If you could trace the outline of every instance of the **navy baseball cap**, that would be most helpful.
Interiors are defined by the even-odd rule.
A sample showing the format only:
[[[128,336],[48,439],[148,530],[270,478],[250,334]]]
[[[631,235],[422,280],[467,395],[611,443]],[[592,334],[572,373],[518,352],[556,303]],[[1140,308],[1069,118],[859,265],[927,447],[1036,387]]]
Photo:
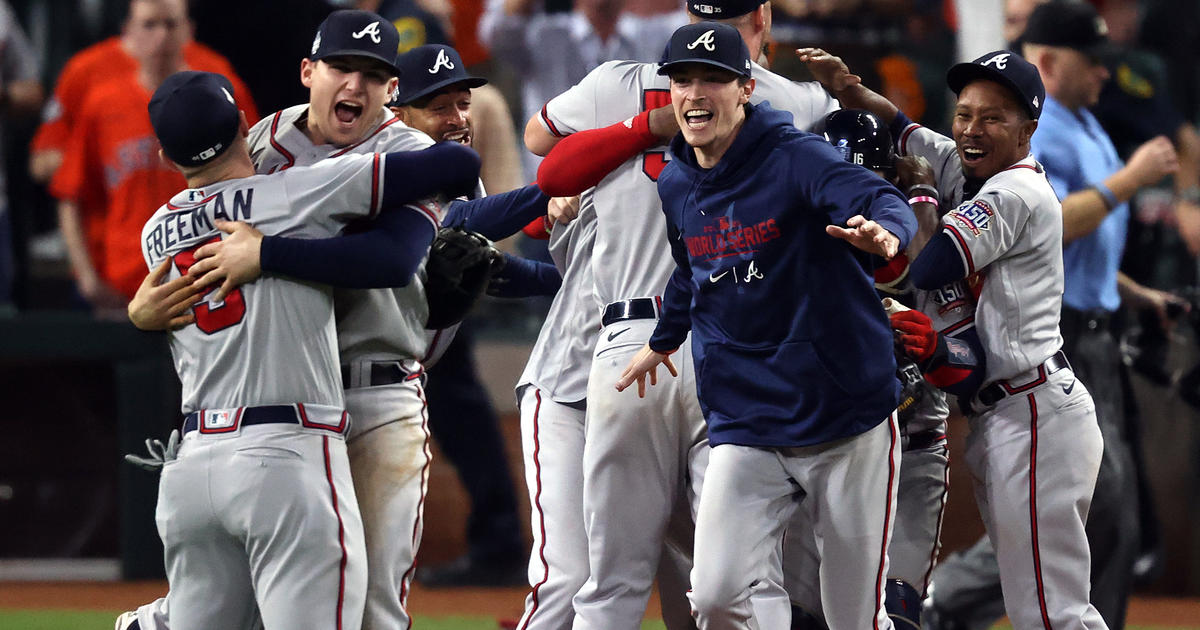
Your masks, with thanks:
[[[728,19],[740,16],[754,11],[768,0],[688,0],[687,5],[688,12],[699,17],[711,19]]]
[[[947,84],[957,96],[967,84],[978,79],[990,80],[1005,86],[1016,95],[1033,120],[1039,119],[1045,99],[1045,90],[1037,68],[1016,53],[1004,50],[997,50],[983,55],[972,61],[956,64],[947,73]]]
[[[1020,37],[1021,43],[1026,43],[1075,49],[1096,60],[1104,59],[1114,48],[1109,42],[1107,25],[1090,3],[1074,1],[1055,0],[1037,6],[1030,15],[1026,28]]]
[[[339,56],[358,56],[372,58],[382,62],[397,75],[400,71],[396,64],[397,53],[399,46],[399,34],[392,23],[375,13],[361,10],[339,10],[332,13],[322,22],[314,39],[308,58],[313,61]]]
[[[739,32],[732,26],[716,22],[699,22],[681,27],[672,34],[665,55],[657,72],[660,75],[669,75],[672,69],[684,64],[697,63],[714,66],[733,72],[739,76],[749,78],[751,74],[751,58],[747,47]]]
[[[470,75],[466,70],[459,54],[454,48],[444,45],[432,44],[413,48],[396,59],[400,70],[400,77],[397,95],[393,102],[401,105],[410,103],[452,84],[463,83],[468,88],[475,88],[486,84],[488,80]]]
[[[198,166],[214,160],[232,145],[240,126],[239,111],[233,96],[233,87],[227,78],[214,72],[182,71],[171,75],[156,89],[147,107],[153,129],[165,154],[175,163],[185,166]]]

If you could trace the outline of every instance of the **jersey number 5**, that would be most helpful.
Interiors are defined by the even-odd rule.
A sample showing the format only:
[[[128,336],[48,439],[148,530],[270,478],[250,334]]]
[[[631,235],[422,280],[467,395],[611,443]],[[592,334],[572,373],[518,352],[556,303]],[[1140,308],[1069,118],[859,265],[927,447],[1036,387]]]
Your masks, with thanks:
[[[220,306],[212,306],[208,301],[203,301],[192,307],[195,317],[195,323],[199,329],[209,334],[216,332],[240,323],[245,315],[246,310],[243,294],[239,288],[230,292]],[[204,245],[219,241],[221,237],[217,236],[197,246],[174,255],[173,260],[181,274],[187,274],[189,269],[195,262],[195,250]],[[205,292],[206,296],[218,287],[214,285]]]
[[[657,181],[662,171],[668,162],[665,149],[664,150],[648,151],[643,154],[642,171],[653,181]],[[643,111],[647,111],[671,104],[670,91],[665,89],[652,89],[648,88],[643,90]]]

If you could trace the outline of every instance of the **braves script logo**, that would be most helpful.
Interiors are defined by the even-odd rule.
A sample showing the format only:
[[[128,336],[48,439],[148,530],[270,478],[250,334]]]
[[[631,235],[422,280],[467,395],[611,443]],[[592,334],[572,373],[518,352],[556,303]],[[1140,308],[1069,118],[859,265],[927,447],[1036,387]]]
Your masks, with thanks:
[[[715,50],[715,38],[714,36],[715,30],[711,29],[705,32],[689,45],[687,45],[687,50],[695,50],[698,46],[703,45],[706,50],[711,52]]]
[[[1002,53],[994,56],[983,63],[983,66],[993,65],[1000,70],[1005,70],[1010,53]]]
[[[440,68],[444,67],[449,70],[453,70],[455,67],[454,63],[450,61],[445,49],[439,49],[438,55],[432,68],[427,71],[431,74],[436,74]]]
[[[963,204],[950,213],[951,217],[972,232],[976,237],[990,228],[990,219],[995,214],[989,204],[982,200],[974,200]]]
[[[379,29],[379,22],[377,21],[368,25],[358,32],[352,33],[352,37],[356,39],[361,39],[365,36],[369,35],[372,41],[377,44],[381,43],[381,35]]]

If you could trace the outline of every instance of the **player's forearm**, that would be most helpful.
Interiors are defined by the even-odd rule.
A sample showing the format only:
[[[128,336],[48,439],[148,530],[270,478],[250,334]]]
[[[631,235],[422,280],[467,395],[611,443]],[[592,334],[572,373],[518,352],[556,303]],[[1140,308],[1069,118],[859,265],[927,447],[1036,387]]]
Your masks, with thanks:
[[[1085,236],[1094,231],[1117,205],[1129,201],[1137,191],[1139,187],[1137,176],[1130,167],[1126,166],[1110,176],[1099,184],[1067,195],[1062,201],[1064,244]]]
[[[519,257],[504,253],[505,264],[502,270],[493,277],[487,292],[492,296],[506,298],[520,298],[534,296],[553,296],[562,285],[562,277],[558,270],[551,264]]]
[[[549,198],[535,184],[507,192],[478,199],[452,202],[442,225],[448,227],[462,227],[467,230],[477,232],[494,241],[498,241],[515,234],[532,221],[546,215]]]
[[[939,333],[937,346],[932,356],[919,365],[927,381],[931,384],[948,393],[959,396],[973,395],[983,383],[986,372],[984,354],[981,343],[972,328],[956,337],[949,337]]]
[[[692,297],[690,279],[690,268],[678,265],[667,283],[662,299],[659,320],[649,341],[650,348],[656,352],[668,353],[673,351],[683,344],[691,328],[690,307]]]
[[[877,116],[886,124],[890,124],[895,121],[900,111],[889,99],[860,84],[847,87],[835,92],[831,92],[844,109],[861,109],[869,111]]]
[[[261,266],[263,271],[281,274],[304,280],[345,288],[379,288],[408,286],[425,256],[434,237],[433,225],[416,211],[403,208],[383,211],[368,230],[360,233],[324,239],[296,239],[277,236],[264,236],[261,248]]]
[[[603,128],[581,131],[562,139],[548,153],[538,168],[538,186],[550,196],[559,197],[575,196],[596,185],[606,176],[625,162],[663,140],[651,132],[650,118],[652,111],[648,110],[630,119]]]
[[[1179,165],[1179,169],[1174,176],[1176,194],[1187,194],[1195,197],[1188,200],[1194,203],[1200,203],[1200,158],[1200,136],[1197,132],[1196,127],[1189,123],[1184,123],[1177,131],[1175,135],[1175,142]]]
[[[910,263],[909,272],[913,285],[920,289],[929,290],[938,289],[967,275],[967,269],[963,262],[951,236],[944,229],[931,239],[926,245],[919,256]]]
[[[384,208],[398,208],[408,203],[442,194],[452,197],[469,194],[475,189],[479,178],[480,164],[479,155],[469,148],[454,142],[443,142],[421,151],[387,153],[385,159],[386,163],[382,204]]]

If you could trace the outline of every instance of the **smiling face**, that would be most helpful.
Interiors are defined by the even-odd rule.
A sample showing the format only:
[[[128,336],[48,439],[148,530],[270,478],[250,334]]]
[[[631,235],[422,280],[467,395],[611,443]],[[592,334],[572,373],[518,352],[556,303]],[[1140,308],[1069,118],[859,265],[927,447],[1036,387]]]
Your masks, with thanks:
[[[1029,141],[1038,123],[1030,119],[1015,95],[1007,88],[990,80],[975,80],[961,89],[954,113],[952,132],[964,172],[969,177],[986,179],[1024,158],[1029,152]]]
[[[355,56],[341,56],[323,59],[315,62],[304,58],[301,65],[301,81],[310,91],[307,131],[310,138],[315,144],[332,144],[336,146],[345,146],[359,141],[372,131],[379,122],[381,110],[395,88],[397,80],[386,65],[372,58]]]
[[[737,75],[730,71],[703,63],[688,63],[671,72],[671,98],[676,119],[684,138],[695,150],[700,166],[710,168],[716,164],[732,143],[745,118],[743,106],[748,102],[754,86],[753,78],[742,83]]]
[[[469,89],[458,83],[439,91],[430,99],[421,98],[418,102],[401,107],[401,119],[408,125],[424,132],[436,141],[454,141],[467,145],[471,144],[471,120],[470,116],[471,94]]]

